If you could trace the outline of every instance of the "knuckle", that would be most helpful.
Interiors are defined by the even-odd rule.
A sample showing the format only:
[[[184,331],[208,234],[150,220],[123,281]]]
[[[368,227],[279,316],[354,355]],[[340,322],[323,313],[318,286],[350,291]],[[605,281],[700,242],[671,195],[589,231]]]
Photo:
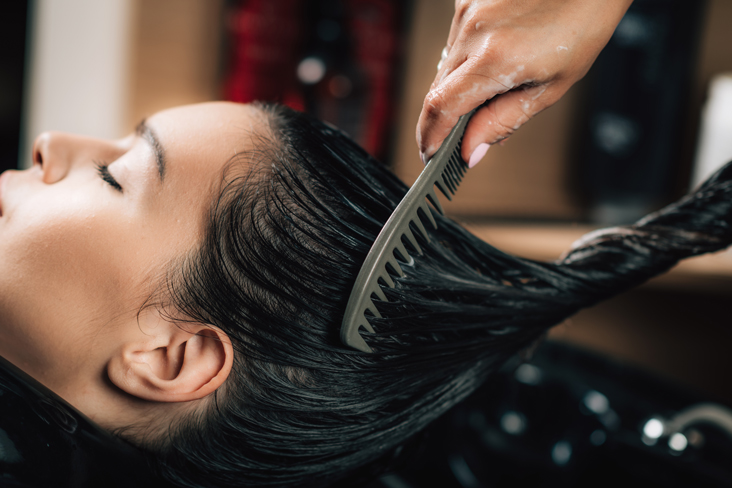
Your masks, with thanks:
[[[471,4],[471,0],[455,0],[455,13],[454,18],[456,22],[460,23],[464,20],[470,9]]]
[[[495,118],[496,134],[496,142],[506,138],[513,134],[517,130],[515,125],[509,125],[501,120],[501,119],[497,117]]]
[[[518,109],[520,114],[519,117],[519,121],[524,118],[528,119],[532,117],[536,111],[534,109],[536,105],[528,101],[519,101]]]
[[[462,27],[462,31],[468,33],[478,32],[490,30],[496,26],[493,20],[497,18],[497,13],[494,6],[487,4],[480,4],[476,2],[456,0],[456,10],[455,19]]]
[[[475,49],[472,55],[476,63],[480,66],[495,66],[503,59],[502,52],[490,44],[485,44],[476,49]]]
[[[423,106],[423,112],[429,119],[433,119],[440,115],[445,105],[445,98],[443,92],[440,90],[433,90],[428,93],[425,99]]]
[[[481,30],[481,28],[485,23],[483,16],[476,12],[471,10],[465,13],[463,21],[464,31],[469,32],[473,32]]]
[[[533,116],[544,110],[554,104],[561,96],[556,96],[555,90],[551,89],[550,85],[539,85],[533,89],[537,92],[532,97],[531,113],[527,115]]]

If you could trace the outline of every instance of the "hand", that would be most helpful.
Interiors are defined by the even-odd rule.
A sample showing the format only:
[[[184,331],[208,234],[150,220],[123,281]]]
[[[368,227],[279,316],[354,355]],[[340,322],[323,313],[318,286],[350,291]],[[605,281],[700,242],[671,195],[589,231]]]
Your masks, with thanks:
[[[470,160],[475,150],[478,161],[489,145],[505,139],[531,118],[560,99],[574,83],[583,77],[608,41],[632,0],[456,0],[455,13],[447,43],[437,75],[425,100],[417,127],[417,141],[424,163],[435,153],[459,118],[488,100],[492,101],[475,113],[466,130],[462,147],[462,158],[473,165],[478,162]]]

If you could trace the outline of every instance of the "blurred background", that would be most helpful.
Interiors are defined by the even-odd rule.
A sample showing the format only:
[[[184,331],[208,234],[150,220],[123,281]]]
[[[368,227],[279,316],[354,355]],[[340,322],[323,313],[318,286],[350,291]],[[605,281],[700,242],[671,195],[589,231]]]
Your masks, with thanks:
[[[55,129],[111,138],[123,136],[142,118],[167,107],[210,100],[277,100],[337,124],[410,184],[422,169],[414,138],[416,122],[449,30],[454,0],[34,0],[13,0],[0,6],[3,53],[0,57],[0,164],[3,169],[29,166],[32,140],[42,130]],[[466,179],[448,211],[484,239],[505,251],[536,259],[555,259],[581,234],[601,226],[627,223],[673,200],[732,156],[732,2],[725,0],[636,0],[589,74],[558,103],[529,122],[504,145],[494,147]],[[732,254],[725,252],[686,261],[663,277],[581,313],[552,330],[551,338],[600,352],[732,405],[728,374],[732,369],[730,308],[732,295]]]

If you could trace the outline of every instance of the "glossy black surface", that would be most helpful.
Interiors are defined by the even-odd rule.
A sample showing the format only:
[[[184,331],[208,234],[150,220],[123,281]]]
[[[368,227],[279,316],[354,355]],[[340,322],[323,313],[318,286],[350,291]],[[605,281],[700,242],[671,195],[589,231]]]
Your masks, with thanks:
[[[732,436],[713,425],[700,423],[685,431],[689,444],[682,450],[671,449],[668,435],[655,440],[643,437],[643,428],[648,420],[655,417],[668,419],[687,407],[712,400],[689,392],[641,371],[566,345],[549,343],[541,346],[530,365],[515,370],[508,368],[430,427],[420,449],[402,469],[374,484],[370,488],[426,488],[436,486],[443,488],[522,487],[616,487],[631,482],[635,487],[732,487]]]
[[[696,440],[680,451],[672,451],[665,436],[654,442],[643,441],[642,428],[651,417],[669,418],[686,407],[709,400],[637,370],[567,345],[544,343],[528,368],[507,369],[429,428],[419,450],[405,467],[371,486],[375,488],[470,488],[519,486],[546,487],[617,487],[620,483],[636,482],[645,487],[732,487],[732,437],[710,425],[694,425]],[[0,487],[163,487],[168,485],[153,476],[140,452],[106,433],[49,390],[0,357]]]
[[[55,394],[5,360],[0,357],[0,487],[66,488],[89,487],[161,487],[166,485],[153,477],[144,458],[137,450],[109,435]]]

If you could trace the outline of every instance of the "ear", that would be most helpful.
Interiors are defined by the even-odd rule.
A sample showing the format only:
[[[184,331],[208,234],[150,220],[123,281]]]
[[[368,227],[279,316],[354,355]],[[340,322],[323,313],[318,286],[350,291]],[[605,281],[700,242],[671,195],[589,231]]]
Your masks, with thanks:
[[[233,362],[233,350],[230,339],[223,331],[211,326],[193,323],[177,324],[162,321],[154,327],[145,329],[145,333],[126,343],[120,349],[110,360],[107,366],[108,377],[114,385],[131,395],[146,400],[160,402],[185,402],[202,398],[216,390],[227,378],[231,370]]]

